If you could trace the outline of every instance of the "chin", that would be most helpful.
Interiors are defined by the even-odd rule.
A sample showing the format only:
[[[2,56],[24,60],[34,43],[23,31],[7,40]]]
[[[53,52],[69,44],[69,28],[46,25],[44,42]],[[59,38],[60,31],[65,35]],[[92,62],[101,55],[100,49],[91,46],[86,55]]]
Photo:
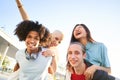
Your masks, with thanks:
[[[77,36],[74,38],[79,39],[81,38],[81,36]]]
[[[77,65],[75,64],[70,64],[74,67]]]

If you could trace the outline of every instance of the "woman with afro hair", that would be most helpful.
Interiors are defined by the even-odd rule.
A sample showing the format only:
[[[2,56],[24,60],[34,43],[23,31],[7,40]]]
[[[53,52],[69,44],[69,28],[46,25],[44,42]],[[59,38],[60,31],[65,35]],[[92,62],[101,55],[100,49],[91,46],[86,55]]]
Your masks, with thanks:
[[[15,35],[17,35],[18,39],[21,41],[25,41],[26,48],[21,50],[18,50],[16,54],[16,60],[18,64],[19,70],[19,80],[45,80],[47,79],[46,75],[47,77],[46,73],[48,73],[48,68],[50,65],[52,61],[52,56],[47,56],[47,57],[43,55],[42,54],[43,51],[47,49],[48,48],[43,48],[43,44],[45,47],[45,44],[49,42],[50,38],[50,33],[48,29],[41,24],[37,23],[39,22],[35,22],[28,20],[24,20],[26,21],[23,21],[18,24],[16,29],[15,30]],[[52,54],[52,51],[51,52]]]

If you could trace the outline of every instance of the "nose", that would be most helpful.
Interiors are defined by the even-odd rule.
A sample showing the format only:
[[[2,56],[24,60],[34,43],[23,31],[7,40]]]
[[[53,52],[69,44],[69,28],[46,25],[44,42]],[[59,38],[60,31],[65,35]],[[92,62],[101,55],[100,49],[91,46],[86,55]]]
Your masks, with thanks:
[[[59,42],[55,40],[54,41],[54,46],[58,46]]]
[[[56,46],[60,43],[57,41],[56,44]]]
[[[71,58],[75,58],[75,55],[74,52],[71,56]]]
[[[33,38],[29,40],[31,41],[29,42],[34,43],[34,39]]]

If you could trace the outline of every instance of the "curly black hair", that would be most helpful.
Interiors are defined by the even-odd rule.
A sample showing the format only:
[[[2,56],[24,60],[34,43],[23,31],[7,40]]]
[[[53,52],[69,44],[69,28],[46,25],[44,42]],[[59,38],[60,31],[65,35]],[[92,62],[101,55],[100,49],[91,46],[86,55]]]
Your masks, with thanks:
[[[25,41],[27,36],[30,31],[35,31],[39,33],[40,39],[40,45],[47,42],[50,38],[50,32],[46,27],[41,24],[40,25],[37,21],[35,22],[31,20],[25,20],[23,21],[18,24],[17,23],[17,28],[13,31],[15,31],[14,35],[18,35],[17,36],[20,42],[21,41]]]

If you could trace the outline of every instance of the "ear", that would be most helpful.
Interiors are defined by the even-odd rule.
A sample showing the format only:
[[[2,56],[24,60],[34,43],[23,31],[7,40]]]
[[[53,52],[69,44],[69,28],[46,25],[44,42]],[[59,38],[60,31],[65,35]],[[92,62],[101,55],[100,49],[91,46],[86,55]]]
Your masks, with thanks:
[[[83,56],[84,60],[86,57],[86,53],[84,53]]]

